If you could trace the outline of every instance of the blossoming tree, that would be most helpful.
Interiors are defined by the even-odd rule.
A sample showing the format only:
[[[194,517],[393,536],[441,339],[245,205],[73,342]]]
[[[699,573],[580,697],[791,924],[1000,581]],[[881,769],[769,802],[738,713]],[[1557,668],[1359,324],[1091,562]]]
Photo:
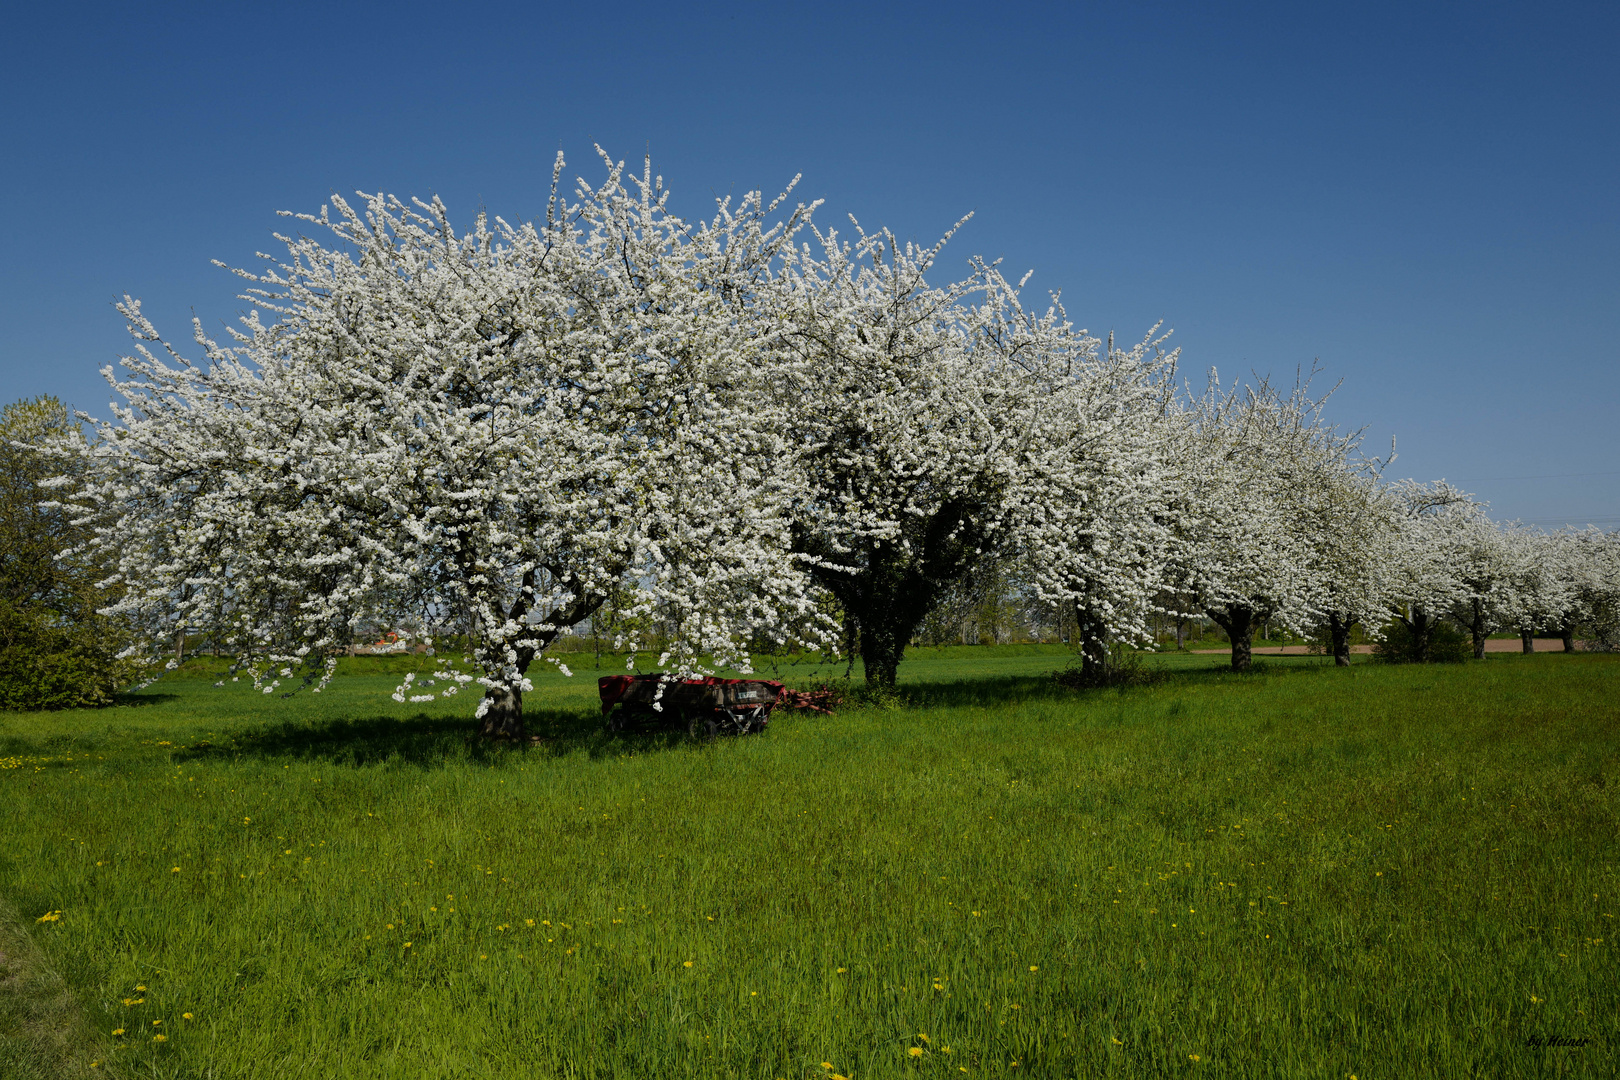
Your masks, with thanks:
[[[788,549],[789,453],[779,401],[760,382],[774,324],[753,314],[773,260],[809,215],[802,205],[774,226],[757,192],[695,227],[669,213],[660,178],[629,178],[609,160],[605,182],[564,197],[559,156],[546,220],[518,226],[480,216],[470,232],[456,233],[442,204],[368,195],[361,210],[338,198],[318,215],[300,217],[330,238],[284,237],[288,258],[246,278],[254,310],[223,346],[196,332],[201,362],[168,348],[132,298],[121,305],[138,344],[121,381],[107,374],[124,403],[97,430],[95,480],[65,494],[115,560],[126,593],[117,610],[142,619],[156,637],[178,628],[217,627],[267,693],[291,678],[322,684],[362,618],[422,627],[457,621],[470,632],[474,673],[450,668],[399,692],[421,701],[476,680],[485,735],[520,736],[528,669],[563,629],[591,615],[617,584],[676,631],[669,656],[686,673],[704,656],[746,666],[745,637],[815,638],[813,587]]]

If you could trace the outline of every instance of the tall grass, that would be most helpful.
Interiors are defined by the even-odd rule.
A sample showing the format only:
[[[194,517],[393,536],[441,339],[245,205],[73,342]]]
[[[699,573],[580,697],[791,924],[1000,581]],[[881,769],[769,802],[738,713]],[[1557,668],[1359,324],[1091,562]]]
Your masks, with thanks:
[[[914,652],[901,670],[911,705],[774,719],[766,736],[699,744],[675,735],[611,738],[600,731],[592,680],[547,676],[526,702],[541,744],[518,749],[477,743],[466,702],[405,707],[385,698],[397,676],[347,674],[321,695],[283,700],[176,678],[121,709],[0,719],[0,890],[71,990],[92,1032],[77,1063],[100,1074],[232,1077],[572,1077],[1321,1076],[1612,1075],[1620,1040],[1614,954],[1620,802],[1619,666],[1608,656],[1509,656],[1447,669],[1273,661],[1247,678],[1196,657],[1160,686],[1073,694],[1043,677],[1060,659],[1032,647]]]

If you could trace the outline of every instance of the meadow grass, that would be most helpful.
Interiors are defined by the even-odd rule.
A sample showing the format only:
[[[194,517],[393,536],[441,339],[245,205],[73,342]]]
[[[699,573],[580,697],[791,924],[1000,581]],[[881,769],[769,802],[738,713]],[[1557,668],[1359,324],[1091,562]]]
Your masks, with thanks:
[[[0,1008],[0,1074],[204,1077],[685,1077],[1218,1076],[1293,1077],[1614,1075],[1620,1046],[1620,992],[1612,943],[1620,910],[1620,663],[1610,656],[1498,656],[1461,666],[1404,667],[1268,658],[1248,677],[1223,671],[1224,657],[1175,657],[1166,681],[1129,690],[1063,691],[1048,678],[1061,649],[914,649],[900,671],[909,704],[848,708],[831,717],[778,714],[765,736],[697,743],[677,734],[610,737],[601,731],[590,664],[571,681],[546,673],[525,700],[538,745],[492,746],[473,739],[469,700],[403,706],[388,700],[404,658],[351,662],[324,694],[283,699],[171,677],[113,709],[0,717],[0,948],[14,968],[13,1005]],[[844,671],[801,662],[781,674],[805,685]]]

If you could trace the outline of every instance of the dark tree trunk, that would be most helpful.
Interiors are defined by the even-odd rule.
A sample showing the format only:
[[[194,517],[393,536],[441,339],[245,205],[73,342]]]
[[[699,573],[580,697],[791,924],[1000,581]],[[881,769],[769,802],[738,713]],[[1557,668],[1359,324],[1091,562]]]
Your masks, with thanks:
[[[1252,666],[1252,637],[1256,619],[1254,610],[1246,606],[1233,606],[1221,611],[1208,608],[1207,613],[1227,634],[1232,644],[1231,665],[1234,671],[1249,671]]]
[[[896,685],[898,664],[902,660],[906,643],[893,625],[884,626],[875,617],[862,621],[862,632],[859,637],[859,649],[868,686],[892,688]],[[909,636],[909,626],[904,633]]]
[[[1186,634],[1187,628],[1186,620],[1178,618],[1175,623],[1176,629],[1177,651],[1185,651]]]
[[[1532,654],[1534,651],[1534,633],[1532,628],[1527,630],[1521,630],[1521,636],[1522,650],[1523,654]]]
[[[868,686],[893,689],[904,653],[914,632],[936,605],[943,590],[967,575],[979,560],[984,539],[977,522],[983,508],[967,502],[949,502],[931,518],[913,523],[907,544],[876,540],[854,555],[834,551],[814,536],[801,533],[795,537],[797,551],[825,559],[829,565],[856,565],[853,572],[812,567],[812,574],[838,601],[851,628],[858,632],[859,648]]]
[[[1109,665],[1108,644],[1108,631],[1105,621],[1095,609],[1076,600],[1074,607],[1079,640],[1082,674],[1084,678],[1098,682],[1106,679]]]
[[[488,704],[480,723],[480,736],[501,739],[521,739],[526,737],[522,708],[522,691],[516,687],[487,688],[484,701]],[[517,649],[516,670],[520,679],[525,675],[535,656],[551,643],[563,627],[571,626],[596,613],[606,601],[606,596],[582,593],[570,607],[551,612],[546,621],[553,625],[554,629],[533,634],[532,642]],[[535,581],[535,573],[531,570],[525,574],[519,595],[508,614],[510,621],[522,625],[526,622]],[[504,642],[491,642],[487,648],[492,657],[503,657]],[[497,661],[497,668],[505,666]]]
[[[1563,648],[1566,653],[1573,653],[1575,650],[1575,643],[1574,638],[1576,627],[1571,623],[1566,621],[1562,626],[1560,634],[1563,644]]]
[[[1332,652],[1336,667],[1350,667],[1350,632],[1355,620],[1343,618],[1337,613],[1329,612],[1329,624]]]
[[[520,739],[526,736],[522,710],[522,691],[517,689],[501,688],[486,689],[485,700],[488,704],[480,725],[479,734],[485,738],[506,739]]]
[[[1472,602],[1472,616],[1471,629],[1473,641],[1474,658],[1480,660],[1484,659],[1485,653],[1486,631],[1483,606],[1483,601],[1476,597]]]
[[[1414,607],[1407,622],[1412,637],[1413,661],[1417,663],[1425,663],[1429,662],[1433,623],[1433,618],[1426,612],[1419,608]]]

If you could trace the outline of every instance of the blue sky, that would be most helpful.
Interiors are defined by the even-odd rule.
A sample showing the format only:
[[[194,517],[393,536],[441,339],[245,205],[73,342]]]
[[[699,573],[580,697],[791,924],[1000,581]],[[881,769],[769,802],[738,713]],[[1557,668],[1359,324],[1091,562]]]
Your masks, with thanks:
[[[797,172],[826,224],[859,218],[929,242],[966,211],[977,215],[947,251],[948,270],[977,252],[1035,272],[1031,288],[1060,289],[1077,322],[1132,339],[1163,318],[1183,350],[1184,371],[1284,375],[1319,360],[1340,388],[1330,414],[1380,447],[1399,436],[1394,475],[1454,479],[1491,501],[1496,517],[1620,526],[1620,152],[1620,8],[1613,4],[956,5],[952,4],[676,5],[210,5],[35,5],[10,11],[0,43],[0,327],[0,399],[50,393],[102,414],[108,395],[97,371],[129,349],[113,300],[130,291],[173,339],[188,341],[191,312],[215,329],[245,307],[214,258],[242,266],[274,247],[275,209],[315,210],[333,190],[443,196],[463,223],[481,206],[514,220],[542,210],[552,155],[565,150],[571,175],[597,176],[593,142],[626,159],[650,152],[684,213],[704,214],[714,193],[779,187]]]

